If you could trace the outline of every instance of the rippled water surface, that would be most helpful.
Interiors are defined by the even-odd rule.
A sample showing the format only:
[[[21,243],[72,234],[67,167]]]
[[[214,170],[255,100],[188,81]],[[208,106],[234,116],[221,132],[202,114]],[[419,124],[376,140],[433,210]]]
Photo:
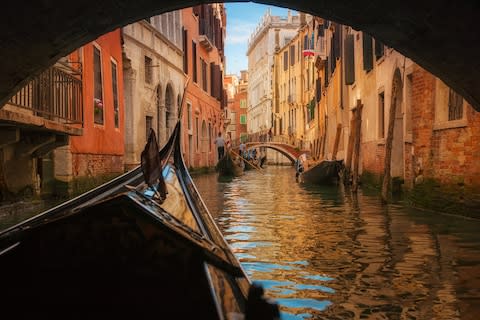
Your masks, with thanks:
[[[283,319],[479,319],[480,309],[480,221],[429,213],[405,208],[401,204],[382,206],[377,196],[359,193],[356,197],[338,187],[310,187],[296,183],[293,169],[289,167],[269,167],[261,173],[255,170],[229,182],[219,182],[215,174],[194,177],[197,187],[231,247],[252,280],[261,283],[269,296],[280,304]]]

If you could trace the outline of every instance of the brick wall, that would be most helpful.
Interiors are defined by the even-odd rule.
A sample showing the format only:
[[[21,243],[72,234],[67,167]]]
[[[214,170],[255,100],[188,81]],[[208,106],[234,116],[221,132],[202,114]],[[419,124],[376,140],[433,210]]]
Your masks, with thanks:
[[[414,154],[412,159],[415,177],[411,198],[417,204],[444,211],[467,214],[473,209],[480,209],[480,113],[473,110],[469,105],[466,109],[466,126],[442,129],[435,129],[435,95],[436,77],[417,66],[412,75],[413,92],[412,103],[412,126]]]
[[[73,178],[80,177],[93,177],[101,175],[105,175],[119,173],[123,173],[123,156],[121,155],[88,154],[72,154],[73,168]]]

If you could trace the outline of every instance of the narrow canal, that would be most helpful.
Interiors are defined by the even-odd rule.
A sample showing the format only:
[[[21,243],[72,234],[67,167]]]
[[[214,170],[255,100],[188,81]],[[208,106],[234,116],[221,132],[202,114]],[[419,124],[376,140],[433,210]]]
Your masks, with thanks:
[[[354,197],[339,187],[311,187],[296,183],[293,169],[289,167],[268,167],[263,173],[253,170],[229,182],[219,182],[216,173],[193,177],[206,203],[233,250],[252,280],[262,283],[268,296],[279,302],[283,319],[477,319],[480,311],[480,221],[408,209],[400,203],[384,206],[377,196],[360,192]]]

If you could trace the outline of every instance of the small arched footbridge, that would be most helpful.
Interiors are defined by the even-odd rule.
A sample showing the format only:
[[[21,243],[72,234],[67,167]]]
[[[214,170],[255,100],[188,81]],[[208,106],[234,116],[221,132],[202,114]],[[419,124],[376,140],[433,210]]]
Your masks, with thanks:
[[[277,151],[285,156],[293,162],[303,153],[308,153],[308,151],[302,150],[295,146],[279,142],[262,142],[249,142],[245,143],[247,150],[255,148],[259,148],[263,147],[272,149]]]

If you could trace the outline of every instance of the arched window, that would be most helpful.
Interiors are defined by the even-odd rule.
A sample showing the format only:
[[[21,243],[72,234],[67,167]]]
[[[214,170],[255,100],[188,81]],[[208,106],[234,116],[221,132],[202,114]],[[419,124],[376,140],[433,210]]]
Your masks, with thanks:
[[[208,148],[210,152],[212,149],[212,132],[211,123],[209,123],[208,126]]]
[[[202,146],[203,144],[202,150],[207,152],[208,148],[207,144],[208,138],[207,134],[208,136],[207,128],[205,120],[203,120],[202,123],[202,132],[201,130],[202,136]]]

